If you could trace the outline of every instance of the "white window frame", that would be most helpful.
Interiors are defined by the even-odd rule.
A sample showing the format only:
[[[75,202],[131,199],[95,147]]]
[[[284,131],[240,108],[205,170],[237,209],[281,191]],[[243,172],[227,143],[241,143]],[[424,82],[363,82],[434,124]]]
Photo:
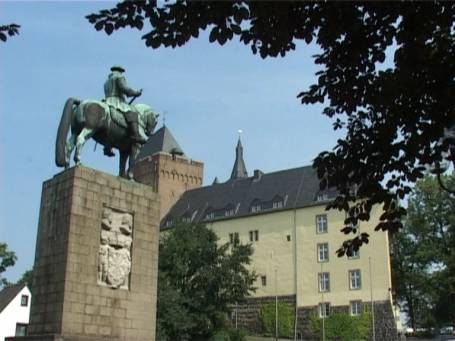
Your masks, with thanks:
[[[354,300],[356,301],[350,301],[350,315],[353,316],[358,316],[362,314],[362,301],[358,300]]]
[[[329,260],[329,248],[328,243],[321,243],[317,244],[317,256],[318,262],[322,263],[323,262],[328,262]]]
[[[259,204],[252,205],[251,208],[251,212],[254,213],[261,212],[262,210],[262,206],[259,202]]]
[[[29,296],[24,294],[22,295],[21,296],[21,300],[20,305],[23,307],[27,307],[29,304]]]
[[[326,318],[330,316],[330,303],[328,302],[322,302],[324,303],[319,303],[318,307],[319,317],[322,318]]]
[[[354,249],[353,252],[352,256],[347,257],[350,259],[356,259],[360,258],[360,250],[355,251]]]
[[[323,272],[318,274],[318,286],[319,292],[330,292],[330,273],[328,272]]]
[[[274,203],[273,201],[272,207],[275,209],[284,207],[283,206],[283,201],[276,201]]]
[[[235,215],[234,214],[234,209],[230,208],[232,209],[227,209],[225,212],[225,216],[228,217]]]
[[[328,200],[328,194],[326,193],[321,193],[323,194],[318,194],[317,199],[317,201],[324,201]]]
[[[349,273],[349,286],[350,290],[360,290],[361,288],[361,271],[358,269],[354,269],[356,270],[350,270]]]
[[[319,234],[327,233],[328,231],[328,223],[327,216],[326,214],[322,214],[320,215],[316,215],[316,233]]]

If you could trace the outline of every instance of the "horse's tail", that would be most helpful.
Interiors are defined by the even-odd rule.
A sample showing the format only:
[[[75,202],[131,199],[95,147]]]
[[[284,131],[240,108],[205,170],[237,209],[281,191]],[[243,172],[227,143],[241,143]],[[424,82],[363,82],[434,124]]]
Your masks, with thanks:
[[[69,129],[71,125],[73,114],[73,106],[80,104],[80,101],[74,98],[69,98],[66,102],[63,110],[57,133],[55,153],[55,162],[58,167],[67,167],[66,152],[66,141],[68,134]]]

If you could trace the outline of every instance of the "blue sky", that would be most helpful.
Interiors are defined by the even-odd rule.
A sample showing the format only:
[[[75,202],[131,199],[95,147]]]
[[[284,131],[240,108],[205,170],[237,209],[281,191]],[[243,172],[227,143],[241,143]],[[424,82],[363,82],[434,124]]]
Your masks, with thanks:
[[[187,155],[205,163],[204,183],[209,185],[216,175],[222,182],[229,177],[234,160],[238,129],[242,129],[245,162],[250,175],[255,168],[267,172],[308,165],[320,151],[331,149],[339,136],[333,131],[331,121],[321,114],[322,106],[303,106],[295,96],[314,82],[317,69],[311,56],[318,52],[316,47],[298,44],[297,50],[282,58],[264,60],[252,54],[250,48],[235,41],[222,46],[208,43],[207,34],[181,48],[154,50],[146,47],[140,37],[147,31],[125,30],[109,36],[95,30],[83,16],[114,5],[108,2],[0,2],[0,24],[16,23],[21,25],[20,34],[0,46],[0,242],[6,242],[18,255],[18,263],[4,275],[13,282],[33,264],[42,183],[61,170],[54,165],[54,150],[56,130],[65,101],[69,97],[99,99],[103,98],[103,84],[111,66],[117,64],[124,65],[129,86],[143,89],[143,96],[137,101],[151,105],[160,114],[166,111],[166,124]],[[94,152],[94,142],[88,142],[81,158],[84,165],[117,175],[118,158],[105,158],[99,146]]]

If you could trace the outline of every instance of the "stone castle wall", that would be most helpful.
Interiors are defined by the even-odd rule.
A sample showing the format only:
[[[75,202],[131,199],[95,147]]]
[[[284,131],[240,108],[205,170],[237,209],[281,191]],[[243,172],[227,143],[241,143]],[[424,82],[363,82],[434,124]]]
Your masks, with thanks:
[[[233,311],[231,317],[231,326],[247,331],[250,335],[260,335],[264,332],[261,324],[260,313],[261,307],[266,304],[275,303],[275,297],[270,296],[266,297],[249,298],[245,303],[232,307]],[[374,301],[375,317],[375,341],[391,341],[398,340],[397,331],[392,309],[389,301]],[[297,332],[298,340],[318,340],[318,336],[313,334],[310,328],[311,316],[318,313],[318,306],[312,307],[299,307],[297,314]],[[295,310],[295,295],[289,295],[285,296],[278,296],[278,302],[290,304]],[[349,313],[349,306],[331,306],[331,312],[342,313]],[[371,306],[371,302],[364,302],[365,309],[369,312]],[[370,332],[370,340],[372,340],[372,329]]]

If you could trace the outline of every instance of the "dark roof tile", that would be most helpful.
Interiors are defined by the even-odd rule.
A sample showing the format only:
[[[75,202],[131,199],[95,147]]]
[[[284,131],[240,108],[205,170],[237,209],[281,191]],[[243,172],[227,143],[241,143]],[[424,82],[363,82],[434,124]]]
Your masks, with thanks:
[[[230,180],[224,183],[207,186],[187,191],[182,196],[171,209],[167,216],[162,220],[162,227],[168,219],[179,219],[184,215],[194,215],[193,222],[202,222],[209,207],[212,210],[221,210],[231,205],[239,208],[233,217],[247,216],[253,214],[250,210],[251,205],[254,201],[265,202],[269,202],[275,199],[279,196],[284,200],[282,206],[273,210],[285,210],[300,207],[310,206],[316,204],[317,196],[320,192],[319,187],[319,181],[315,170],[310,166],[303,167],[279,171],[271,173],[263,174],[258,178],[253,177]],[[224,219],[229,217],[220,216],[214,219]]]
[[[0,293],[0,314],[16,296],[26,285],[27,284],[16,284],[18,285],[13,285],[5,287]]]
[[[180,155],[184,155],[183,151],[167,127],[164,126],[150,136],[147,142],[143,146],[139,152],[138,159],[141,159],[148,156],[151,156],[159,152],[163,152],[171,154],[175,153]]]

